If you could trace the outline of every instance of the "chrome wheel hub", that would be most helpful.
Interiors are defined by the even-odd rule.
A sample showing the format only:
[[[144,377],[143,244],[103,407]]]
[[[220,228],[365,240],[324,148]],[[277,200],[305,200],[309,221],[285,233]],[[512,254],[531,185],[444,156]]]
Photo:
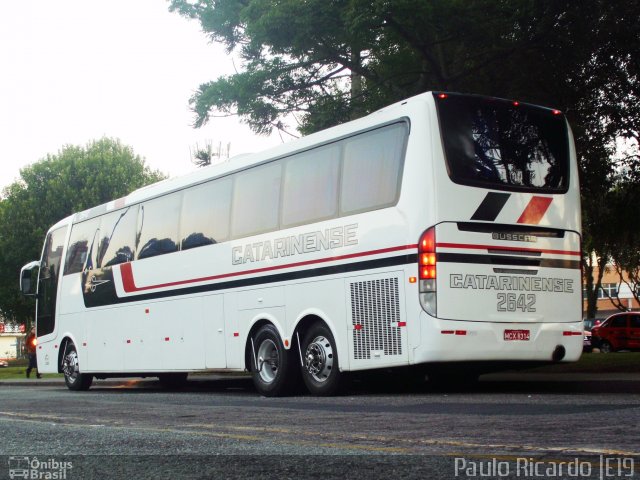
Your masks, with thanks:
[[[329,378],[333,366],[334,356],[331,344],[327,338],[323,336],[317,336],[308,346],[305,353],[305,369],[313,378],[316,382],[324,382]]]
[[[77,351],[73,350],[64,357],[62,369],[64,374],[69,380],[72,384],[76,380],[79,373],[79,369]]]
[[[257,353],[257,370],[262,380],[266,383],[270,383],[274,381],[278,373],[280,362],[280,356],[276,344],[271,339],[267,339],[261,343]]]

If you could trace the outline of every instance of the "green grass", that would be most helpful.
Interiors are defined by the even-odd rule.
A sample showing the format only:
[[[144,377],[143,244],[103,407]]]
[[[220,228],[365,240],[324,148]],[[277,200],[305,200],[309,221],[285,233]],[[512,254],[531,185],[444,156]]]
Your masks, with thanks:
[[[640,373],[640,352],[618,352],[609,354],[595,353],[584,353],[578,362],[572,363],[564,363],[535,368],[523,372],[536,373]]]
[[[0,368],[0,380],[26,379],[26,372],[27,364],[17,366],[12,366],[5,368]],[[42,374],[42,378],[57,378],[62,377],[62,374]],[[31,378],[34,379],[36,378],[36,374],[35,370],[31,372]]]

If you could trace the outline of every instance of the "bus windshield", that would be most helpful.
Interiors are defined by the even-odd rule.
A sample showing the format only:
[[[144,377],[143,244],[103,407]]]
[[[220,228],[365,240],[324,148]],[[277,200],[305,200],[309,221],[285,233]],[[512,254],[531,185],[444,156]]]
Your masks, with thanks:
[[[569,158],[569,143],[565,117],[558,111],[499,99],[453,94],[434,94],[437,107],[449,176],[455,183],[494,189],[556,193],[566,193],[568,186]]]

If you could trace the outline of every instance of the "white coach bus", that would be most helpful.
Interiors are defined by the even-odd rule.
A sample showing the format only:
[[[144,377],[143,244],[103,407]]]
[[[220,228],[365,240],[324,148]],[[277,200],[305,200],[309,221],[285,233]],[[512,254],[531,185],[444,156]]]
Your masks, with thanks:
[[[188,372],[214,370],[251,371],[257,391],[266,396],[282,395],[301,379],[313,395],[334,394],[346,372],[414,366],[431,371],[481,373],[482,369],[526,362],[577,361],[582,351],[579,184],[576,157],[570,129],[562,112],[514,101],[467,95],[429,92],[385,108],[366,117],[303,138],[259,154],[246,155],[135,191],[131,195],[60,220],[47,234],[41,260],[26,265],[21,272],[21,291],[37,296],[38,365],[41,372],[63,372],[70,390],[88,389],[94,377],[157,376],[167,382],[184,380]]]

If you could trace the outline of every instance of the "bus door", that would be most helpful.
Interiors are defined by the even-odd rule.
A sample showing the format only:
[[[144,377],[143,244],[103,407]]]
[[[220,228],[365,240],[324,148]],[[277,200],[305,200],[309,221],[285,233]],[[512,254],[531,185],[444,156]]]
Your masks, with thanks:
[[[42,258],[40,264],[38,283],[38,289],[36,313],[37,336],[40,337],[52,333],[55,329],[55,319],[58,288],[64,243],[66,236],[67,226],[51,231],[47,236]]]

